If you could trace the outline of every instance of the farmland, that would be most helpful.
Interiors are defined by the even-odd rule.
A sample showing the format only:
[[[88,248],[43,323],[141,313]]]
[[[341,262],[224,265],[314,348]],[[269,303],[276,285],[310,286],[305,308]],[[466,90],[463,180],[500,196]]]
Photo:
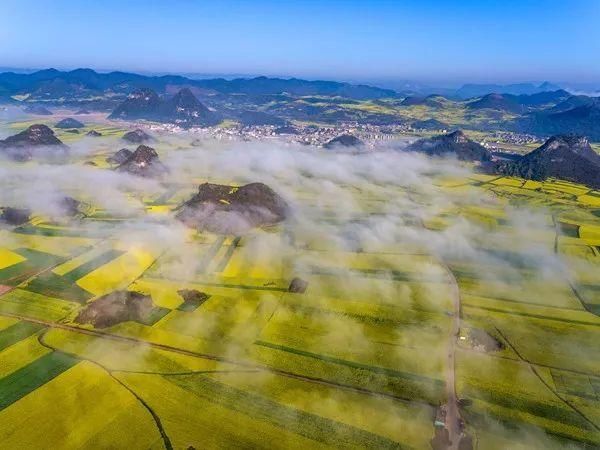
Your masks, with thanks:
[[[465,164],[392,154],[355,155],[321,154],[294,148],[282,156],[264,147],[224,147],[193,149],[166,137],[155,144],[161,159],[171,167],[171,178],[159,181],[95,178],[97,185],[65,183],[65,190],[89,203],[89,213],[61,224],[41,211],[25,225],[0,229],[0,443],[13,448],[386,448],[429,449],[438,408],[449,401],[448,373],[452,373],[464,433],[472,437],[474,448],[598,448],[600,438],[600,192],[558,180],[539,182],[478,174]],[[172,218],[177,206],[206,181],[240,185],[257,179],[269,183],[290,201],[295,214],[285,222],[239,235],[222,235],[187,229]],[[148,316],[102,327],[76,320],[81,311],[107,294],[123,290],[150,296],[153,306]],[[106,126],[96,148],[73,155],[68,167],[93,177],[107,170],[102,163],[121,131]],[[202,301],[191,305],[182,297],[182,289],[204,293]],[[29,163],[32,177],[44,176],[55,169]],[[288,289],[294,278],[308,283],[304,293]],[[75,146],[86,138],[69,135]],[[458,336],[452,335],[455,322],[461,327]],[[335,170],[346,163],[348,175]]]

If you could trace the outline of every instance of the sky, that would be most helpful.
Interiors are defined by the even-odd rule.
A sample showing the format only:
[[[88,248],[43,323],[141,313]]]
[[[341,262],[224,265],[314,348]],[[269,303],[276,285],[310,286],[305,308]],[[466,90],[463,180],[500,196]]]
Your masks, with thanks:
[[[71,69],[86,66],[99,70],[123,70],[140,72],[271,75],[348,80],[414,80],[424,82],[509,82],[538,80],[582,82],[600,81],[600,0],[515,0],[493,1],[483,0],[309,1],[98,0],[1,0],[0,8],[0,67]]]

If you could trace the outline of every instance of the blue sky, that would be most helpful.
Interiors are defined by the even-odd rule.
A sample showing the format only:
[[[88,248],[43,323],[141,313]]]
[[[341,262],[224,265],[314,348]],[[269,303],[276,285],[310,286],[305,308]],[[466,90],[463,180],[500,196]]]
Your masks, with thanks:
[[[0,7],[0,66],[115,69],[137,71],[260,74],[359,80],[395,78],[430,81],[501,82],[527,80],[575,81],[596,81],[600,78],[600,1],[596,0],[414,1],[327,1],[291,1],[111,0],[2,0]]]

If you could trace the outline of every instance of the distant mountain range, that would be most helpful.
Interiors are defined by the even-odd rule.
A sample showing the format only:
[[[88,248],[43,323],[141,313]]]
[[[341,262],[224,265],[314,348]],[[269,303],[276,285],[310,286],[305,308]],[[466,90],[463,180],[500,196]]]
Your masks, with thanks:
[[[567,91],[559,89],[555,91],[548,91],[531,94],[522,94],[518,95],[506,94],[499,94],[495,93],[486,95],[474,101],[468,103],[467,106],[470,109],[491,109],[501,111],[516,113],[521,113],[526,112],[528,107],[537,107],[554,103],[555,104],[565,101],[572,96]]]
[[[171,85],[201,89],[208,92],[225,94],[238,93],[252,95],[263,95],[286,94],[300,96],[318,95],[337,96],[359,100],[413,96],[426,96],[432,94],[443,95],[448,98],[465,99],[478,97],[493,93],[517,95],[529,95],[543,92],[560,90],[560,86],[547,82],[539,84],[525,83],[501,85],[497,84],[466,84],[458,89],[443,88],[414,84],[394,84],[395,89],[380,88],[371,85],[319,80],[312,81],[295,78],[275,78],[262,76],[251,78],[192,78],[179,75],[168,75],[154,76],[123,72],[100,73],[90,69],[77,69],[70,71],[61,71],[54,69],[47,69],[34,72],[24,71],[15,71],[0,73],[0,96],[28,94],[33,98],[41,99],[54,97],[59,94],[75,96],[108,91],[127,94],[137,89],[150,88],[161,94],[166,93]]]
[[[99,73],[89,69],[81,69],[65,72],[54,69],[47,69],[31,73],[20,73],[8,72],[0,74],[0,96],[8,96],[26,94],[35,99],[55,98],[59,96],[87,96],[107,92],[128,94],[137,89],[149,88],[160,93],[166,93],[169,86],[175,86],[201,89],[206,92],[226,94],[237,93],[255,95],[276,94],[341,96],[358,100],[394,97],[398,95],[395,91],[364,85],[358,85],[329,81],[310,81],[293,78],[288,79],[259,77],[248,79],[192,79],[176,75],[150,76],[121,72]]]
[[[403,81],[405,82],[381,81],[377,81],[370,83],[376,86],[394,89],[403,96],[418,97],[425,97],[434,94],[441,95],[449,99],[464,100],[483,96],[494,93],[517,95],[529,95],[549,91],[555,91],[561,89],[565,89],[565,87],[557,84],[548,82],[536,83],[494,84],[481,84],[473,83],[465,84],[458,88],[436,86],[415,82]],[[588,89],[589,93],[595,89]]]
[[[489,94],[478,99],[467,103],[467,108],[471,110],[490,110],[514,114],[520,116],[513,121],[507,121],[505,127],[510,130],[530,133],[538,135],[573,134],[583,135],[595,141],[600,140],[600,97],[573,96],[563,89],[558,91],[543,92],[529,95]]]
[[[588,97],[584,99],[580,97],[568,99],[564,102],[557,105],[553,108],[533,114],[519,121],[519,126],[528,132],[544,134],[557,134],[572,133],[584,135],[593,140],[600,140],[600,98],[596,97],[592,98]]]
[[[518,95],[530,95],[542,92],[561,90],[560,86],[548,82],[544,82],[538,85],[531,83],[523,83],[503,85],[495,84],[466,84],[454,92],[454,95],[459,98],[465,99],[483,96],[488,94],[495,93]]]
[[[48,69],[30,73],[0,72],[0,100],[21,105],[25,112],[38,115],[51,114],[54,106],[69,107],[80,110],[109,112],[111,118],[130,120],[143,119],[176,124],[185,127],[215,125],[226,118],[244,125],[268,125],[283,127],[294,121],[331,124],[354,123],[386,126],[414,124],[414,128],[435,130],[456,127],[483,130],[499,130],[523,132],[544,136],[555,134],[578,133],[600,141],[599,101],[597,97],[574,95],[548,82],[539,84],[527,83],[504,85],[489,84],[483,85],[470,84],[444,94],[414,95],[366,85],[335,82],[261,77],[230,79],[193,79],[178,75],[151,76],[121,72],[99,73],[89,69],[77,69],[69,72]]]

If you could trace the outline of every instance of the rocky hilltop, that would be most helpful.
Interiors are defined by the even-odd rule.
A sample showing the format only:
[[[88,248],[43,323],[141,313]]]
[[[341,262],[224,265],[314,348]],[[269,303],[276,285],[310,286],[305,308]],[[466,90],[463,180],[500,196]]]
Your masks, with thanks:
[[[0,150],[7,156],[15,160],[24,161],[31,159],[33,156],[35,148],[46,147],[53,147],[64,151],[66,147],[55,135],[53,130],[47,126],[42,124],[35,124],[30,126],[25,130],[17,134],[0,141]]]
[[[130,173],[130,174],[143,177],[157,177],[163,175],[168,172],[168,170],[159,159],[157,152],[151,147],[144,145],[140,145],[129,157],[116,168],[117,171]],[[125,152],[122,152],[122,156],[124,156]]]
[[[216,114],[211,111],[197,99],[189,88],[185,88],[180,90],[177,94],[170,99],[162,103],[159,114],[163,121],[172,121],[177,124],[184,127],[199,125],[206,126],[215,125],[220,122]]]
[[[54,126],[57,128],[63,129],[78,128],[83,128],[85,125],[81,122],[75,119],[71,118],[66,118],[61,120]]]
[[[24,224],[30,220],[31,212],[29,209],[22,209],[11,207],[0,207],[0,222],[6,224],[15,226]]]
[[[204,231],[222,234],[243,234],[256,227],[273,225],[282,221],[288,216],[289,207],[285,201],[269,187],[262,183],[253,183],[238,187],[208,183],[199,186],[198,192],[189,200],[180,206],[176,217],[189,227]]]
[[[126,100],[117,107],[109,117],[115,119],[142,119],[175,124],[184,127],[216,125],[220,121],[217,115],[211,111],[194,96],[190,89],[184,88],[171,98],[163,101],[154,90],[148,89],[141,89],[129,95]]]
[[[347,147],[359,147],[365,144],[364,142],[355,136],[350,134],[342,134],[332,139],[322,146],[327,149],[331,149]]]
[[[138,144],[149,141],[153,140],[152,136],[140,129],[138,129],[125,133],[121,138],[126,141],[131,143]]]
[[[492,157],[491,153],[483,146],[469,139],[460,129],[454,132],[418,140],[409,145],[406,150],[424,153],[430,156],[440,156],[455,155],[459,160],[468,161],[490,161]]]
[[[159,109],[161,104],[161,101],[157,93],[151,89],[146,88],[137,90],[130,94],[126,98],[109,116],[109,118],[116,119],[148,119],[153,120],[157,118]]]
[[[500,174],[514,176],[540,181],[553,177],[587,185],[596,188],[600,188],[600,156],[593,150],[585,137],[574,135],[558,135],[550,138],[541,146],[535,150],[513,161],[504,161],[496,163],[493,167],[493,171]]]
[[[119,150],[114,154],[106,158],[106,161],[110,164],[115,164],[119,165],[122,164],[127,161],[132,157],[133,153],[133,152],[126,148],[123,148]]]

